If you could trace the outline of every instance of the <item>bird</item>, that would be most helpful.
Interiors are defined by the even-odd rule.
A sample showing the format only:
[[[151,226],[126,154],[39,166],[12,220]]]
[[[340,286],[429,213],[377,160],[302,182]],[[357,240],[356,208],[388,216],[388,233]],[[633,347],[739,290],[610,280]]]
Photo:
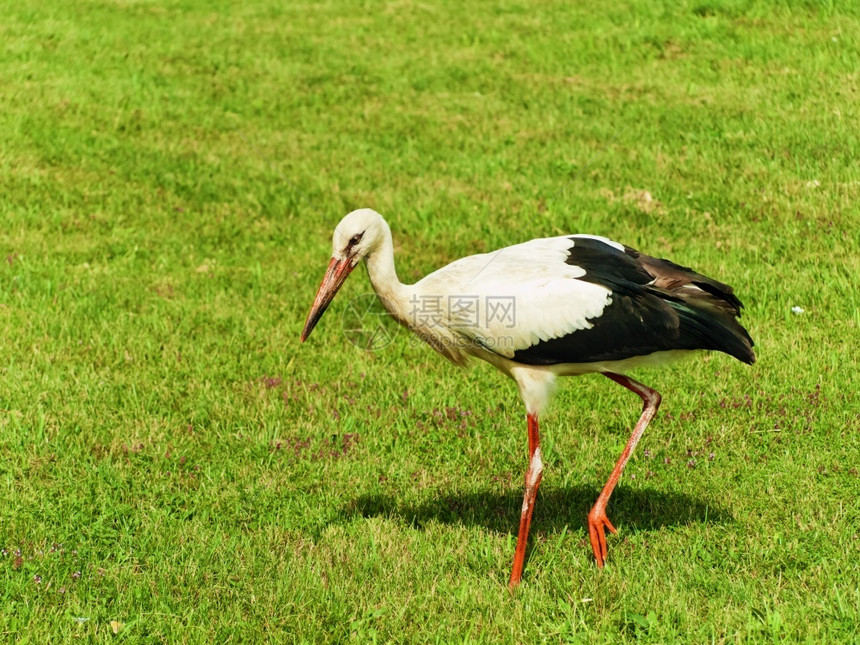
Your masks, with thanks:
[[[738,321],[743,305],[728,285],[670,261],[653,257],[600,235],[573,234],[538,239],[458,259],[411,285],[401,283],[396,274],[391,229],[381,214],[367,207],[348,213],[334,229],[330,261],[300,335],[304,344],[350,273],[364,260],[372,287],[388,313],[452,363],[463,366],[473,357],[487,362],[515,381],[526,410],[528,457],[516,548],[508,586],[512,590],[521,583],[529,531],[544,467],[540,445],[539,420],[553,394],[558,377],[599,373],[642,398],[642,413],[587,518],[588,537],[597,567],[603,568],[608,556],[606,532],[618,533],[606,514],[607,504],[629,458],[661,403],[661,393],[625,374],[633,368],[664,363],[699,350],[720,351],[749,365],[755,362],[752,337]]]

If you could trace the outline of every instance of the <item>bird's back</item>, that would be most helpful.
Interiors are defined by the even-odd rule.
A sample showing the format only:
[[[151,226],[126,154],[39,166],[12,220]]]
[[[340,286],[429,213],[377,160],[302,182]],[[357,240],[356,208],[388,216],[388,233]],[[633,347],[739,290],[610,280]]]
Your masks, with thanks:
[[[539,365],[603,363],[677,350],[717,350],[749,363],[755,362],[752,339],[738,321],[742,305],[729,286],[667,260],[651,257],[605,238],[583,235],[539,239],[456,261],[413,285],[420,295],[444,294],[448,327],[455,328],[454,337],[522,364]],[[456,302],[474,305],[455,313],[450,306]]]
[[[592,325],[587,331],[550,339],[516,352],[514,360],[529,364],[573,363],[622,360],[654,353],[682,350],[712,350],[724,352],[746,363],[754,363],[753,341],[738,321],[742,305],[730,286],[667,260],[651,257],[628,247],[617,248],[597,239],[573,236],[573,243],[566,263],[581,267],[586,272],[579,280],[602,286],[611,292],[611,301],[598,318],[589,319]]]

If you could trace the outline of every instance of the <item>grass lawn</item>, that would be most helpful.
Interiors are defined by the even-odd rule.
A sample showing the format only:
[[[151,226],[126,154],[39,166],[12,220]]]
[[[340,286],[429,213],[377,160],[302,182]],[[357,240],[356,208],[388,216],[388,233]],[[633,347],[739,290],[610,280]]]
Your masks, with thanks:
[[[860,4],[731,0],[586,2],[205,2],[201,0],[4,2],[0,23],[0,557],[0,640],[19,642],[247,643],[270,642],[860,642],[860,127]],[[640,443],[608,508],[619,535],[610,537],[608,567],[595,569],[584,520],[641,409],[636,396],[597,376],[566,380],[542,424],[545,466],[523,583],[513,595],[507,591],[526,465],[525,414],[513,384],[484,364],[461,372],[400,330],[388,346],[369,353],[350,345],[343,331],[350,300],[371,290],[357,271],[306,344],[298,336],[329,257],[331,229],[344,213],[364,205],[378,209],[392,225],[401,280],[409,282],[460,256],[538,237],[578,231],[604,235],[731,283],[747,306],[743,320],[757,342],[758,363],[751,368],[718,354],[632,375],[664,393],[662,410]]]

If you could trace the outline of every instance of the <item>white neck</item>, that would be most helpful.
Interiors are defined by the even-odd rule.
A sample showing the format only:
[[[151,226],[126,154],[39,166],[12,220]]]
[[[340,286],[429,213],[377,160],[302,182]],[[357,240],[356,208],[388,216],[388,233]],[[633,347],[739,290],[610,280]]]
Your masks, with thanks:
[[[394,261],[393,244],[390,231],[386,229],[381,244],[365,259],[371,284],[386,310],[402,322],[406,321],[408,315],[410,291],[410,287],[401,283],[397,276]]]

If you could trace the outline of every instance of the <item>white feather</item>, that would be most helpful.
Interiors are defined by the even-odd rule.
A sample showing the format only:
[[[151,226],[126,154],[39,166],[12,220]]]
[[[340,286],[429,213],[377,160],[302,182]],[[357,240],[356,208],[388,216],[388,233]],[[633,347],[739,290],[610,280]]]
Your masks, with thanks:
[[[462,258],[429,275],[411,287],[417,299],[441,298],[447,325],[463,339],[489,348],[503,356],[512,357],[515,351],[527,348],[539,342],[567,335],[575,331],[592,328],[589,320],[599,317],[611,300],[611,292],[602,286],[579,280],[585,273],[584,268],[566,263],[570,249],[575,243],[575,236],[540,239],[505,248],[495,252]],[[458,300],[475,303],[477,311],[454,307]]]

